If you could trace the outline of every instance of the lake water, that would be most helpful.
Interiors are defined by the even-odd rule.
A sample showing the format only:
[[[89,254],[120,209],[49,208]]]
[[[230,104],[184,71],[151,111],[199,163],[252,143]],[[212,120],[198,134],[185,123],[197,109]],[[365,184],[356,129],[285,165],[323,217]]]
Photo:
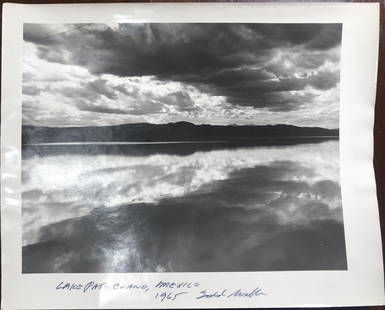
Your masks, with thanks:
[[[23,273],[62,272],[165,272],[220,271],[327,270],[346,269],[345,245],[339,179],[339,144],[337,140],[300,142],[249,144],[204,143],[148,145],[46,145],[23,146]]]

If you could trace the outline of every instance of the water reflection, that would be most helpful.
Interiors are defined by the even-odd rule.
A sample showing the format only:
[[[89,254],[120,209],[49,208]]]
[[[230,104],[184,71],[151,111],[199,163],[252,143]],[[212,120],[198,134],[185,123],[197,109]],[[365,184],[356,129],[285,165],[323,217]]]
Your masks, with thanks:
[[[135,155],[123,152],[97,152],[90,153],[85,150],[65,153],[38,151],[26,150],[23,164],[23,272],[118,272],[284,270],[345,269],[346,264],[339,179],[338,141],[328,141],[323,143],[286,146],[220,148],[211,150],[200,150],[182,155],[173,155],[168,152],[140,153],[137,147]]]

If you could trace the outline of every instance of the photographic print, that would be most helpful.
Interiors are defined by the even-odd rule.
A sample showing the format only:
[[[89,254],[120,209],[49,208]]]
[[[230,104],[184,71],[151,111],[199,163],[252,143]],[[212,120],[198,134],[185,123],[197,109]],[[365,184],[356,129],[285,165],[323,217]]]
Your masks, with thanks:
[[[22,156],[22,273],[119,273],[142,272],[200,272],[346,270],[347,266],[340,184],[339,147],[339,94],[342,24],[332,23],[130,23],[102,24],[98,23],[60,24],[25,23],[23,37]]]

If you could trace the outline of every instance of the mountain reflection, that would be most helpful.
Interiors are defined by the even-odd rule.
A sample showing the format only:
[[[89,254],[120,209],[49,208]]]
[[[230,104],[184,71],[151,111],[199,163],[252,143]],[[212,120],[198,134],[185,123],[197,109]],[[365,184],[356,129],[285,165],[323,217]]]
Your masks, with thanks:
[[[28,156],[23,161],[23,272],[119,272],[200,271],[303,270],[346,269],[346,263],[339,178],[338,141],[287,146],[247,147],[194,152],[182,156],[155,152],[146,155],[119,153],[82,154],[78,152],[41,156]]]

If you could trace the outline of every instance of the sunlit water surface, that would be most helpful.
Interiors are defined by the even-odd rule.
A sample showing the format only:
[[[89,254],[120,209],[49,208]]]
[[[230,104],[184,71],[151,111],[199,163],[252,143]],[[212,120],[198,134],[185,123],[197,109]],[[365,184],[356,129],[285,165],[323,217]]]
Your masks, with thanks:
[[[113,150],[111,146],[94,146],[92,152],[84,146],[74,146],[66,151],[52,151],[58,146],[23,146],[23,272],[120,272],[201,271],[295,270],[346,269],[346,263],[339,176],[338,140],[319,143],[285,146],[196,149],[192,145],[187,152],[175,152],[153,145],[150,152],[143,146],[133,152],[130,145]]]

